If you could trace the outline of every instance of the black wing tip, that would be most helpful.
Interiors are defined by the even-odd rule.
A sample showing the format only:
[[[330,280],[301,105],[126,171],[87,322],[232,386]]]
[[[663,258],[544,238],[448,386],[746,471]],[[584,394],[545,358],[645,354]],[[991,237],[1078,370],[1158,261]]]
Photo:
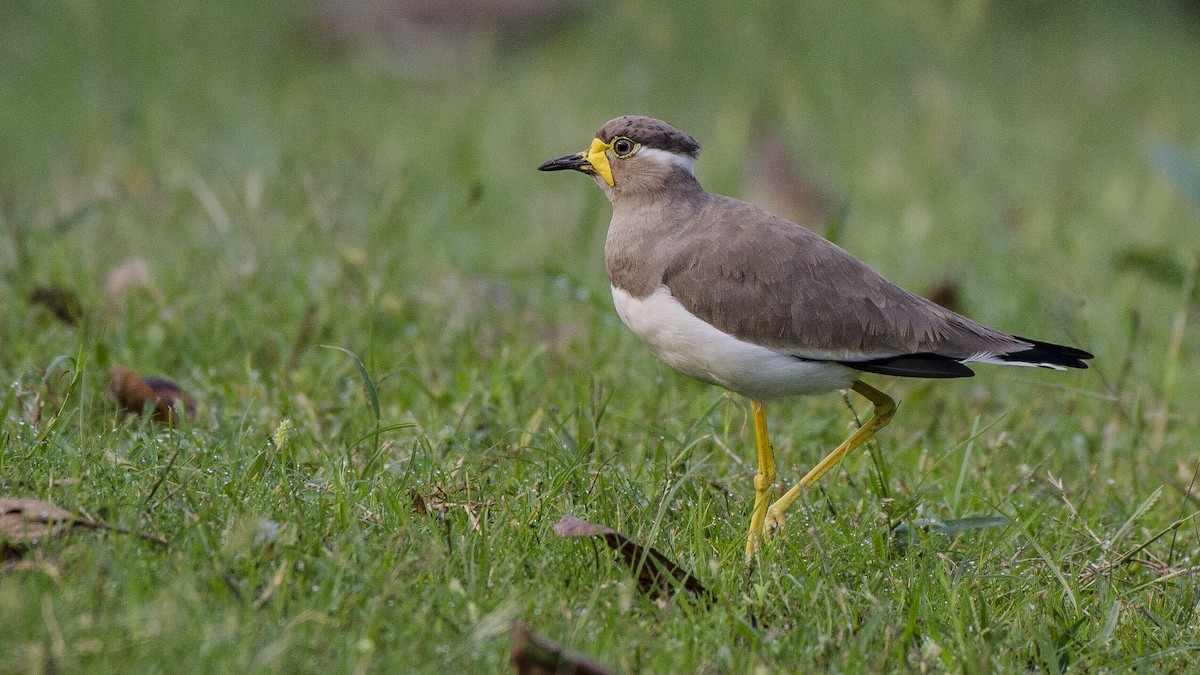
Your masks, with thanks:
[[[932,353],[918,353],[861,361],[839,361],[838,363],[864,372],[901,377],[938,378],[938,379],[972,377],[975,373],[971,368],[954,358]]]
[[[975,372],[958,358],[934,353],[917,353],[860,361],[838,361],[838,363],[864,372],[901,377],[936,378],[960,378],[973,376]],[[1088,369],[1086,361],[1095,357],[1090,352],[1072,347],[1019,337],[1021,341],[1031,344],[1030,348],[994,356],[1000,361],[1013,363],[1037,365],[1050,368],[1065,368]]]
[[[1094,358],[1093,354],[1082,349],[1016,336],[1019,340],[1032,344],[1032,348],[1000,355],[995,357],[1003,361],[1012,362],[1043,364],[1047,366],[1060,366],[1069,368],[1084,369],[1089,368],[1085,361]]]

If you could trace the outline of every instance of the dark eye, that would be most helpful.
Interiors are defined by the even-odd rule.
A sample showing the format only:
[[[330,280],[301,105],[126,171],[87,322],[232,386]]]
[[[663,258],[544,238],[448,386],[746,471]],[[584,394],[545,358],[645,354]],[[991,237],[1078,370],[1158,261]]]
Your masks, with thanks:
[[[625,157],[633,153],[636,148],[636,145],[631,139],[621,137],[615,140],[612,147],[615,154],[619,157]]]

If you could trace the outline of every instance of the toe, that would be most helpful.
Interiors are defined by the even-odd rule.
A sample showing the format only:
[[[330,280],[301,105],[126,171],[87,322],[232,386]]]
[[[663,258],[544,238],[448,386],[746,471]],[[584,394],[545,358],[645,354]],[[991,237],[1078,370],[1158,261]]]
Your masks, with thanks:
[[[763,536],[766,537],[770,537],[777,529],[782,528],[785,521],[784,516],[779,513],[774,513],[769,510],[764,519]]]

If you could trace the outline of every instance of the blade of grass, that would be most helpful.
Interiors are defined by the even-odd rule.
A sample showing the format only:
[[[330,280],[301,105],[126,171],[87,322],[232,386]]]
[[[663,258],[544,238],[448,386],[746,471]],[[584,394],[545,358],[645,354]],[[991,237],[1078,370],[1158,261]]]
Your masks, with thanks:
[[[1159,486],[1154,492],[1141,503],[1127,519],[1110,539],[1109,546],[1115,546],[1123,539],[1130,530],[1135,522],[1147,513],[1161,497],[1163,487]]]
[[[321,347],[341,351],[350,357],[353,361],[357,368],[365,388],[377,426],[381,418],[381,412],[378,397],[378,393],[374,382],[361,359],[352,351],[348,349],[332,345],[321,345]]]
[[[1058,564],[1052,557],[1049,552],[1027,527],[1024,519],[1004,514],[1018,529],[1034,549],[1061,586],[1072,608],[1078,612],[1079,605],[1071,585]]]

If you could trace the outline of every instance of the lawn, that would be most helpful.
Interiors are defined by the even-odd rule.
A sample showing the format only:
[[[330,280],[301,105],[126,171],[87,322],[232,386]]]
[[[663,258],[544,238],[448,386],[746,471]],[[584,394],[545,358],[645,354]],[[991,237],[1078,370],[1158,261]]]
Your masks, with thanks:
[[[1190,670],[1200,651],[1200,375],[1195,280],[1200,244],[1200,12],[1187,2],[779,2],[701,5],[681,0],[594,3],[552,18],[433,32],[363,20],[349,11],[261,0],[189,3],[12,0],[0,12],[0,497],[44,499],[91,523],[0,544],[0,672],[459,672],[507,670],[515,623],[619,672]],[[997,328],[1094,351],[1093,368],[1068,374],[980,365],[976,379],[933,382],[866,377],[901,403],[895,422],[800,501],[783,531],[750,566],[742,559],[756,471],[748,402],[670,371],[622,326],[611,305],[602,252],[610,206],[587,178],[535,171],[540,161],[584,149],[603,121],[627,112],[663,117],[705,144],[696,174],[708,189],[769,205],[822,232],[909,290],[953,296],[962,312]],[[870,412],[862,398],[830,395],[768,405],[783,485],[791,484]],[[555,534],[564,514],[613,528],[691,572],[708,593],[648,591],[603,540]],[[197,415],[175,426],[121,411],[107,391],[113,366],[175,381],[198,402]]]

